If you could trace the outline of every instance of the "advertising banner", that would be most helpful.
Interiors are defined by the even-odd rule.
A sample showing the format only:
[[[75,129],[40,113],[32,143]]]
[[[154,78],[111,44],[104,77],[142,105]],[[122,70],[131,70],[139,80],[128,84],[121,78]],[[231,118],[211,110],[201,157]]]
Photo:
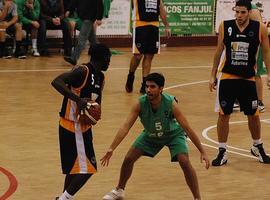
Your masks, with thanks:
[[[131,0],[116,0],[112,1],[111,6],[108,17],[103,19],[103,24],[97,28],[97,35],[125,35],[129,34],[130,22],[130,12]]]
[[[173,35],[198,34],[212,34],[214,27],[214,14],[215,0],[164,0],[164,5],[167,12],[167,18]],[[164,31],[164,27],[161,22],[161,33],[165,32]]]

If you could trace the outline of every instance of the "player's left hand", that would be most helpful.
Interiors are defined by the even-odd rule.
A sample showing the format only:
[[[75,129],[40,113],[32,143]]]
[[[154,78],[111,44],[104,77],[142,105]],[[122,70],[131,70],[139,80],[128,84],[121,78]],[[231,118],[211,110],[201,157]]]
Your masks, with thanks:
[[[169,38],[171,35],[171,31],[169,27],[165,27],[165,33],[167,38]]]
[[[113,150],[112,149],[108,149],[105,155],[100,159],[102,167],[103,166],[104,168],[104,166],[108,166],[109,165],[109,161],[113,153]]]
[[[200,160],[201,158],[201,162],[202,164],[204,160],[205,163],[205,167],[207,170],[210,166],[210,162],[206,153],[201,153],[201,157]]]
[[[95,23],[98,27],[99,26],[102,24],[102,20],[96,20]]]

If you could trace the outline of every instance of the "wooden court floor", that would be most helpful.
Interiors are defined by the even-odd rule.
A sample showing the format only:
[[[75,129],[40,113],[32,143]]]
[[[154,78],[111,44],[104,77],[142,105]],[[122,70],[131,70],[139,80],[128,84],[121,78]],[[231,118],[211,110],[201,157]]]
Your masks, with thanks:
[[[14,58],[10,60],[0,59],[0,98],[1,102],[0,115],[0,197],[8,191],[11,200],[52,200],[62,192],[64,177],[61,173],[58,140],[58,113],[62,98],[50,85],[51,80],[59,74],[71,68],[68,64],[64,62],[61,55],[55,55],[48,58],[39,58],[29,57],[25,60],[18,60]],[[163,48],[162,53],[154,58],[152,71],[161,72],[166,76],[166,86],[165,91],[174,95],[179,99],[180,107],[186,116],[189,122],[202,141],[211,160],[216,156],[217,150],[215,125],[217,120],[217,115],[214,111],[215,94],[209,92],[208,83],[215,47],[185,47],[180,48]],[[229,160],[226,166],[205,170],[199,159],[200,154],[191,142],[189,143],[190,151],[190,158],[198,176],[202,199],[207,200],[270,200],[269,184],[270,176],[270,165],[261,164],[249,154],[249,149],[252,143],[248,129],[245,116],[240,113],[234,113],[231,118],[229,141],[230,149]],[[102,119],[93,129],[94,135],[94,143],[97,160],[102,157],[120,126],[129,112],[130,105],[138,99],[141,76],[141,68],[136,71],[135,90],[132,94],[127,94],[124,89],[131,53],[129,48],[125,49],[117,49],[123,54],[112,56],[110,70],[106,72],[106,84],[104,89]],[[164,148],[154,159],[142,158],[135,165],[134,171],[126,189],[126,200],[166,200],[177,199],[185,200],[192,199],[192,195],[185,183],[183,173],[177,163],[171,163],[168,150]],[[75,197],[79,200],[100,200],[104,194],[116,186],[122,161],[129,147],[140,132],[142,128],[138,120],[127,137],[114,153],[109,167],[102,168],[98,162],[98,171]],[[264,86],[264,100],[267,111],[261,115],[263,140],[266,151],[270,153],[270,91]],[[87,62],[88,58],[85,53],[81,58],[80,62]],[[0,200],[5,200],[4,196]],[[18,184],[16,189],[16,180]]]

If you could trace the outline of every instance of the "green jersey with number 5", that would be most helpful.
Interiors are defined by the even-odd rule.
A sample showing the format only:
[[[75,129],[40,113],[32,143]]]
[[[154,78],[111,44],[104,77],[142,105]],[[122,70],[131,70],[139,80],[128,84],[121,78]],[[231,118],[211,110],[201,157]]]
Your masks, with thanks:
[[[144,95],[139,98],[140,106],[141,106],[141,110],[139,114],[140,120],[144,127],[144,131],[149,137],[158,138],[171,137],[175,134],[179,134],[179,131],[184,134],[184,130],[183,129],[176,120],[173,115],[172,109],[173,101],[176,101],[175,97],[164,93],[162,95],[161,104],[159,108],[155,112],[153,111],[149,101],[147,95]],[[174,131],[177,130],[178,128],[178,131]]]

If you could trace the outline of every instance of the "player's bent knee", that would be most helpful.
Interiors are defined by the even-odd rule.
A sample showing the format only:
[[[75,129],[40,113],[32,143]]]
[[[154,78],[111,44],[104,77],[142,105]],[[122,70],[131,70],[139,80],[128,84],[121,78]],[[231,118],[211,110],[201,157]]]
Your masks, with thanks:
[[[177,157],[177,159],[179,163],[182,168],[185,168],[190,166],[190,161],[188,155],[189,154],[178,154]]]
[[[132,157],[128,156],[126,156],[123,162],[123,165],[126,166],[133,164],[135,161]]]

